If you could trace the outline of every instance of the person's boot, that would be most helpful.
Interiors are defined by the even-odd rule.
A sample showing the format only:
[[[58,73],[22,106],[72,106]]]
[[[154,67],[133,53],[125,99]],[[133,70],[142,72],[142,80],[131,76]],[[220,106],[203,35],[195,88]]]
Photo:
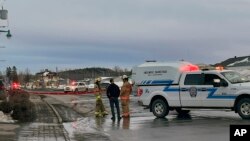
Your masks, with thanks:
[[[119,121],[123,118],[119,116],[118,118],[118,122]]]
[[[111,120],[114,121],[115,121],[115,117],[111,117]]]
[[[99,116],[99,112],[95,112],[95,116],[98,117]]]
[[[103,114],[103,116],[108,115],[108,113],[109,112],[105,111],[101,114]]]

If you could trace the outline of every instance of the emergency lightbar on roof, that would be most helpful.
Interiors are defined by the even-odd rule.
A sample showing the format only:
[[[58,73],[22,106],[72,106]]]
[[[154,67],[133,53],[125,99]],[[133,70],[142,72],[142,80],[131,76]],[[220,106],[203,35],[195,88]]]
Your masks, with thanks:
[[[183,66],[180,68],[181,73],[182,72],[186,72],[195,71],[199,71],[200,70],[198,66],[197,65],[189,64],[188,64]]]

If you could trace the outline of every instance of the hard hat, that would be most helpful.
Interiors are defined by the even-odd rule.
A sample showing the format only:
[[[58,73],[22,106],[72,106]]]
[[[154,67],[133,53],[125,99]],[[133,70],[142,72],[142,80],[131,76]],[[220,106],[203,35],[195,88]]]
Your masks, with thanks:
[[[129,77],[127,75],[123,75],[122,78],[123,79],[125,79]]]

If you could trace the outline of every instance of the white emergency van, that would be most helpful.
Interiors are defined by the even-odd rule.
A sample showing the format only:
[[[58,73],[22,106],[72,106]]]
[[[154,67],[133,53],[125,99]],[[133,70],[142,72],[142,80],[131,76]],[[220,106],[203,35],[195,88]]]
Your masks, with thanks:
[[[138,89],[139,102],[144,106],[148,107],[153,114],[157,117],[164,117],[168,114],[170,110],[175,110],[179,113],[184,114],[193,109],[227,109],[233,110],[237,113],[244,119],[250,119],[250,81],[236,72],[231,70],[209,70],[205,71],[199,70],[198,66],[192,64],[188,62],[180,61],[176,62],[147,62],[133,68],[132,73],[132,77]]]

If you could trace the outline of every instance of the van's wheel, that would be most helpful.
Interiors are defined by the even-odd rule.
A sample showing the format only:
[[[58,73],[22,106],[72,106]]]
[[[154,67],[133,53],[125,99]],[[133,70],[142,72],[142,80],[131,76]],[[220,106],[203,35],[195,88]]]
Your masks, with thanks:
[[[191,111],[189,110],[182,110],[182,108],[177,108],[175,109],[178,114],[187,114]]]
[[[241,118],[244,119],[250,119],[250,98],[244,98],[240,100],[237,104],[237,111]]]
[[[152,106],[152,110],[154,115],[159,118],[163,118],[168,115],[169,111],[169,107],[168,105],[164,100],[160,99],[155,99],[157,100],[153,101]]]

